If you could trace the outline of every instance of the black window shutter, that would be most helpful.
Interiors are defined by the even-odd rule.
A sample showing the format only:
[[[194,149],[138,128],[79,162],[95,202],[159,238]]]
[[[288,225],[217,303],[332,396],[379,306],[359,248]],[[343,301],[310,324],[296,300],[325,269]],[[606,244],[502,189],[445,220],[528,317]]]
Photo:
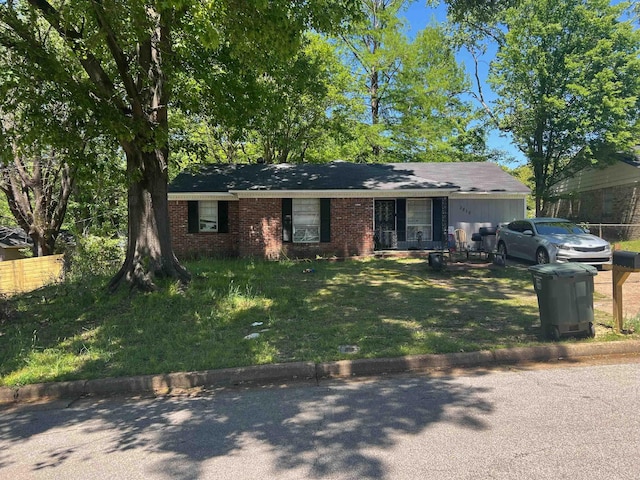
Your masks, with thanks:
[[[330,199],[324,198],[320,200],[320,242],[331,242],[331,218]]]
[[[396,204],[397,215],[396,220],[397,236],[397,240],[402,242],[406,241],[406,199],[402,198],[401,199],[397,199]]]
[[[229,224],[228,213],[229,201],[218,201],[218,233],[229,233]]]
[[[199,233],[199,214],[198,201],[188,201],[188,233]]]
[[[434,198],[432,203],[433,219],[433,242],[442,242],[443,226],[443,203],[441,198]]]
[[[292,198],[282,198],[282,238],[283,242],[292,242]]]

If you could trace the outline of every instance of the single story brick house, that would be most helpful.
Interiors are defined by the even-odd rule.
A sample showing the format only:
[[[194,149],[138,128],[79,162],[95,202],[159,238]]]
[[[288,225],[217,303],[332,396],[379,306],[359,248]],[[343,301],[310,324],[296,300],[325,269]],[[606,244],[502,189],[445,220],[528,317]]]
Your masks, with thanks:
[[[524,216],[529,188],[493,163],[430,163],[360,164],[337,161],[327,164],[211,164],[180,173],[170,184],[168,194],[172,239],[175,252],[180,257],[209,256],[251,256],[275,259],[286,256],[291,258],[368,255],[378,250],[440,249],[448,245],[449,234],[455,229],[464,229],[469,238],[482,227],[489,227]]]
[[[613,224],[618,226],[592,228],[594,234],[599,234],[612,241],[640,238],[640,188],[640,155],[620,155],[614,163],[603,168],[589,168],[581,171],[557,184],[551,191],[555,198],[546,210],[546,214],[592,224]]]

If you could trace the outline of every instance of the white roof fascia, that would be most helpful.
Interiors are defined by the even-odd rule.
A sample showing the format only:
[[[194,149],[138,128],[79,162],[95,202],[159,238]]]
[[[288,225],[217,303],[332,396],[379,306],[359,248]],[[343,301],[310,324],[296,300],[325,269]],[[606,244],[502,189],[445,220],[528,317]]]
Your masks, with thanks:
[[[236,201],[238,200],[237,196],[227,192],[168,192],[168,201],[182,201],[213,200],[217,200]]]
[[[522,199],[526,198],[530,194],[526,193],[512,193],[502,192],[498,193],[494,192],[455,192],[448,197],[451,199],[470,199],[474,198],[481,199]]]
[[[392,190],[382,190],[368,189],[366,190],[267,190],[245,191],[229,191],[239,198],[397,198],[436,197],[447,196],[456,190],[450,189],[414,189]]]

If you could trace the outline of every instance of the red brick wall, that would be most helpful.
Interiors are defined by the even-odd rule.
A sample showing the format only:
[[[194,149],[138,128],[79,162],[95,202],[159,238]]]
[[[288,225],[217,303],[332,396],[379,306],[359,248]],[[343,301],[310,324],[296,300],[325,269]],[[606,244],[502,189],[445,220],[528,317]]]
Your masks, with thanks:
[[[373,199],[367,198],[331,199],[331,241],[318,243],[282,243],[282,199],[255,198],[229,202],[229,234],[212,233],[188,234],[187,201],[169,201],[169,209],[173,244],[177,255],[181,257],[208,256],[251,256],[277,259],[286,256],[290,258],[312,258],[318,255],[340,257],[371,254],[374,250],[373,213]]]
[[[349,198],[347,199],[331,199],[331,243],[323,244],[327,252],[340,256],[364,255],[374,253],[374,232],[373,228],[374,202],[372,198]]]
[[[204,233],[188,233],[188,201],[169,201],[169,215],[173,247],[178,258],[211,257],[238,256],[238,218],[239,206],[237,201],[230,201],[228,213],[229,225],[229,233],[208,232]]]
[[[282,200],[278,198],[239,199],[239,254],[244,257],[248,256],[263,257],[271,259],[279,258],[281,250],[282,240]]]

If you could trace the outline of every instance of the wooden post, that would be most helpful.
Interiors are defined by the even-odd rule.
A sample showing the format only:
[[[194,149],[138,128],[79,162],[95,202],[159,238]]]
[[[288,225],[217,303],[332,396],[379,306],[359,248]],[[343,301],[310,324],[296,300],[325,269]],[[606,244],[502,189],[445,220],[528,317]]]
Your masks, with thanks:
[[[614,264],[612,270],[613,300],[614,329],[617,333],[621,333],[623,329],[623,297],[622,286],[629,276],[631,272],[636,272],[640,271],[636,269],[632,269],[620,266]]]

